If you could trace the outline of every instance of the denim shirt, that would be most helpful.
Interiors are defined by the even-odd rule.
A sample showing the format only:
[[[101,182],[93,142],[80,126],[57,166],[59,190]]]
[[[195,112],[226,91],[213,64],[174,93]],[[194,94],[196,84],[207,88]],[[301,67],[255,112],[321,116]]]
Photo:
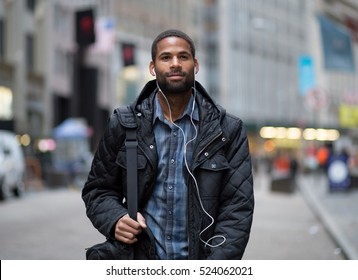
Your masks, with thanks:
[[[165,118],[156,95],[154,105],[154,131],[158,154],[158,171],[156,183],[153,193],[149,201],[144,210],[144,217],[149,228],[152,232],[156,242],[156,252],[159,259],[188,259],[188,232],[187,227],[188,207],[186,179],[190,176],[186,168],[190,166],[195,140],[191,141],[196,135],[196,131],[191,121],[191,115],[196,128],[198,128],[199,113],[197,103],[192,114],[194,97],[192,96],[181,118],[174,123],[182,128],[180,129],[171,123]],[[187,165],[185,162],[185,155],[187,160]]]

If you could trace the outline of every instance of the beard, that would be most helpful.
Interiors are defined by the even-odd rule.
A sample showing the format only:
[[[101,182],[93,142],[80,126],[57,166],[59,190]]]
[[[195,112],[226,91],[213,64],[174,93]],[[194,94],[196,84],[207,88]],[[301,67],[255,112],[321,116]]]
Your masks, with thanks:
[[[186,92],[190,90],[194,84],[194,76],[184,72],[179,73],[183,75],[184,79],[180,81],[171,81],[165,78],[169,76],[173,73],[166,73],[162,76],[157,76],[157,81],[160,88],[165,94],[177,94]]]

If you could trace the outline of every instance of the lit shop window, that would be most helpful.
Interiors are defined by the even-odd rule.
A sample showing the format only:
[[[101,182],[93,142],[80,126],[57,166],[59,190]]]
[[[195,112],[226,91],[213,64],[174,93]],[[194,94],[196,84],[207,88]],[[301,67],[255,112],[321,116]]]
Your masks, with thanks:
[[[1,103],[0,110],[0,119],[5,120],[9,120],[13,118],[13,106],[12,108],[13,100],[13,95],[12,91],[8,88],[3,86],[0,86],[0,105]]]

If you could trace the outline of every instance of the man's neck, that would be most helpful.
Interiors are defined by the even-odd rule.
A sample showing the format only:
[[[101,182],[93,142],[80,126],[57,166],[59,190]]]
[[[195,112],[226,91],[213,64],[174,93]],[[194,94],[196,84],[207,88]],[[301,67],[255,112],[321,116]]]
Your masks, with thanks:
[[[162,109],[165,118],[170,121],[174,122],[180,118],[185,110],[190,99],[191,95],[191,91],[186,92],[188,93],[176,94],[167,94],[165,99],[162,93],[158,93],[159,103]],[[168,103],[169,103],[170,109],[170,111],[168,107]],[[171,112],[171,117],[170,115]]]

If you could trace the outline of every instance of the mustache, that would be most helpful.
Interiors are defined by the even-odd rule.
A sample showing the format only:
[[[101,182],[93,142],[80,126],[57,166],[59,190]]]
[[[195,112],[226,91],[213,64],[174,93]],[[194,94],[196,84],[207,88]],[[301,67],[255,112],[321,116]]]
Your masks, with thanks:
[[[166,77],[175,76],[179,76],[177,75],[182,76],[186,76],[186,72],[178,71],[172,71],[168,73],[166,73]]]

